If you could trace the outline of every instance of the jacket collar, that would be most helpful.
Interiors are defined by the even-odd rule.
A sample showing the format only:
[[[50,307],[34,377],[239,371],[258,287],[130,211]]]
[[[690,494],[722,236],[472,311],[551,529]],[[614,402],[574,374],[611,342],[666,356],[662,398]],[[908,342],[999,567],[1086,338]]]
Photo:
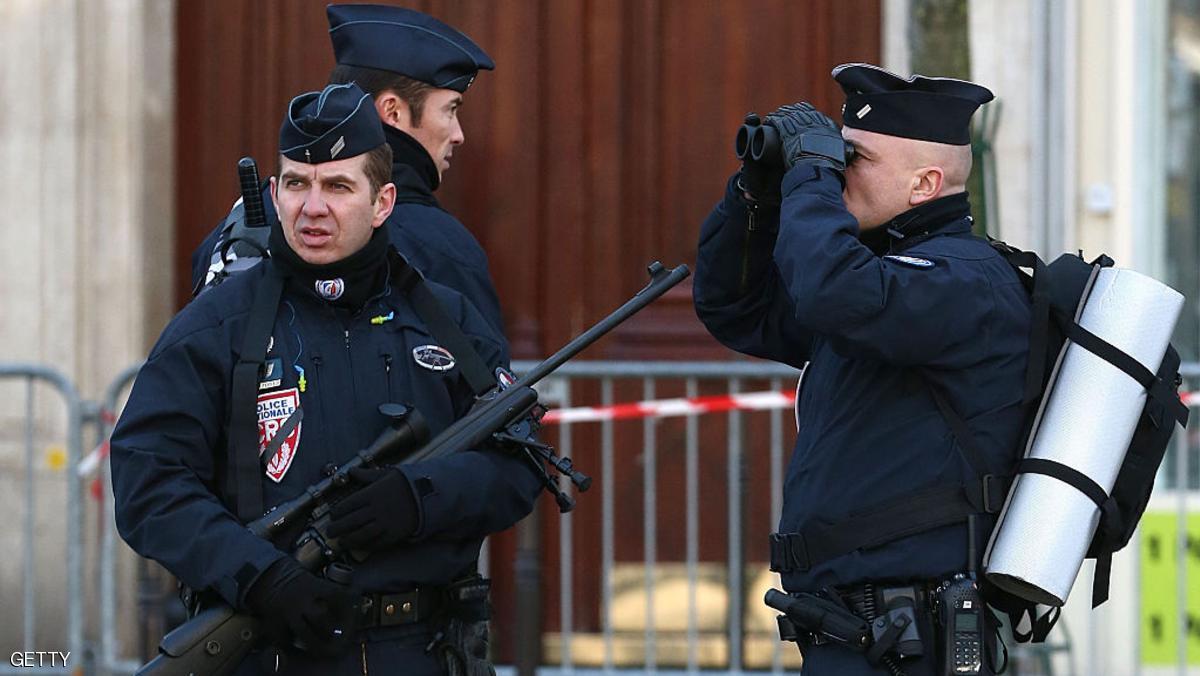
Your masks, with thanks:
[[[433,193],[439,185],[440,181],[434,162],[420,142],[406,133],[388,125],[384,125],[385,136],[393,154],[392,181],[397,187],[397,202],[414,202],[434,206],[440,206]]]
[[[877,229],[886,234],[886,240],[889,251],[896,252],[907,248],[934,235],[951,235],[969,232],[973,221],[970,215],[969,195],[965,191],[936,199],[909,210],[895,217],[888,223]]]

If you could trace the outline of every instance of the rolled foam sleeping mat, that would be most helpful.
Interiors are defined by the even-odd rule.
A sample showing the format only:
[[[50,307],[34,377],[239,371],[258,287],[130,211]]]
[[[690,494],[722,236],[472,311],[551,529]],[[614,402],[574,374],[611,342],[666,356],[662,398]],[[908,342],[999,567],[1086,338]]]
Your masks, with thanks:
[[[1023,599],[1058,607],[1065,603],[1101,517],[1098,506],[1079,490],[1053,477],[1030,473],[1017,476],[992,535],[985,559],[986,575],[993,584]],[[1081,472],[1110,493],[1148,395],[1143,387],[1120,369],[1080,346],[1069,343],[1056,366],[1026,450],[1026,457],[1054,460]],[[1076,322],[1156,373],[1165,353],[1184,302],[1183,295],[1156,280],[1128,269],[1100,268]]]

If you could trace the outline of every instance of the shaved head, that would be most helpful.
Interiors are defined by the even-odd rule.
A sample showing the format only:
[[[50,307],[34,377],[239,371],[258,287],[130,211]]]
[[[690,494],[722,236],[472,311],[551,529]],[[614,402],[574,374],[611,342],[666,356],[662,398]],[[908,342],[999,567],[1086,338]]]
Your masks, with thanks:
[[[967,145],[953,145],[906,138],[846,127],[842,135],[855,146],[857,156],[845,172],[846,183],[843,195],[847,208],[859,222],[860,230],[870,229],[884,224],[905,211],[943,196],[963,192],[972,166],[971,146]]]
[[[972,167],[972,154],[970,145],[953,145],[910,139],[898,139],[905,146],[909,146],[909,157],[913,159],[911,170],[916,171],[930,167],[940,168],[943,174],[941,196],[952,194],[963,191]]]

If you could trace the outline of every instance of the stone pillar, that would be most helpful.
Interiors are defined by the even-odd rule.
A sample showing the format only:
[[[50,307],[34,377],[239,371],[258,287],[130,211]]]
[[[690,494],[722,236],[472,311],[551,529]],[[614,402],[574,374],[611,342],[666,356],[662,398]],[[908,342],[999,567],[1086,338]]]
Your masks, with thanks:
[[[988,115],[999,116],[993,146],[996,175],[994,184],[997,190],[993,207],[999,221],[990,234],[1021,248],[1032,248],[1047,254],[1045,200],[1045,104],[1044,61],[1034,9],[1039,0],[974,0],[970,7],[971,79],[991,89],[997,99],[988,105]]]
[[[6,297],[0,328],[0,361],[42,364],[64,373],[85,399],[96,400],[116,373],[141,359],[171,313],[173,166],[173,83],[174,3],[169,0],[6,0],[0,4],[0,200],[4,206],[4,242],[0,249],[0,281]],[[0,411],[0,495],[5,495],[1,541],[21,543],[28,488],[36,494],[35,580],[38,615],[33,650],[66,650],[65,517],[66,474],[59,459],[65,437],[63,407],[49,389],[37,389],[32,485],[24,480],[24,385],[3,382]],[[21,557],[0,559],[0,598],[15,601],[22,599]],[[24,629],[19,604],[4,606],[12,611],[0,616],[0,645],[21,649]],[[88,516],[84,521],[86,561],[95,562],[95,503],[85,495]],[[95,605],[89,603],[87,636],[95,638]],[[84,587],[94,591],[93,577]]]

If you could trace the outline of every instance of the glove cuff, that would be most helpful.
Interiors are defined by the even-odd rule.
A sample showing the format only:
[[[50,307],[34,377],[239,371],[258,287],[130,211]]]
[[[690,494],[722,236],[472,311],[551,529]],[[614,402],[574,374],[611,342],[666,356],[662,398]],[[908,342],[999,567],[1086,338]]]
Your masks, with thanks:
[[[247,590],[245,597],[245,604],[247,608],[260,614],[264,608],[268,608],[275,604],[273,600],[277,590],[284,588],[293,580],[306,572],[291,556],[284,556],[263,571]]]

